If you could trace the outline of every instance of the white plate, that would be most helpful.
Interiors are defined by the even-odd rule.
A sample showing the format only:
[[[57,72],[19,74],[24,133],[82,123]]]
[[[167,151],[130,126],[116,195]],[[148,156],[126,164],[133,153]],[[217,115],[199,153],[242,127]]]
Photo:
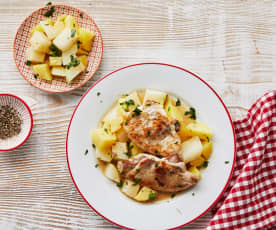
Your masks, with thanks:
[[[192,222],[205,213],[218,199],[226,187],[231,176],[235,159],[235,137],[231,119],[225,105],[213,89],[205,82],[194,74],[179,67],[156,63],[143,63],[122,68],[107,75],[94,84],[81,99],[72,116],[67,135],[67,158],[69,170],[73,181],[77,189],[83,198],[91,208],[110,222],[122,227],[134,229],[167,229],[179,227]],[[100,169],[93,166],[97,163],[94,150],[91,145],[90,135],[102,116],[110,107],[120,94],[126,93],[139,88],[148,88],[157,89],[173,93],[184,99],[196,108],[198,120],[206,123],[213,129],[214,137],[213,153],[209,161],[209,165],[202,173],[202,179],[197,185],[172,199],[148,204],[135,202],[122,194],[114,183],[105,178]],[[84,154],[86,149],[90,150],[88,154]],[[102,94],[97,96],[98,91]],[[224,163],[229,160],[229,164]]]

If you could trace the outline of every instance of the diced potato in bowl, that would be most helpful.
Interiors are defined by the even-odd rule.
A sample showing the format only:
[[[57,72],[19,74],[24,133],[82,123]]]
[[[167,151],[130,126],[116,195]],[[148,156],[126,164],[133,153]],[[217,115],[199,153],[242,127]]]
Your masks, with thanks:
[[[42,79],[50,81],[53,79],[53,76],[63,77],[69,84],[79,75],[84,72],[88,64],[88,53],[90,52],[95,34],[85,28],[80,28],[74,17],[70,15],[62,15],[57,18],[55,22],[53,20],[49,19],[42,21],[33,28],[30,32],[31,37],[29,41],[30,45],[26,54],[27,62],[32,65],[35,64],[42,64],[42,66],[32,67],[36,76]],[[41,68],[45,69],[46,73],[41,73]],[[55,68],[60,67],[62,68]]]

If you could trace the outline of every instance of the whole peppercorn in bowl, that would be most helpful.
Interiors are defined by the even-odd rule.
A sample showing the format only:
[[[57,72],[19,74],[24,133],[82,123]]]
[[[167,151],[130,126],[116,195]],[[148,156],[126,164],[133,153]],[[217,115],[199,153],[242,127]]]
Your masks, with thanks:
[[[15,149],[23,144],[27,140],[31,133],[33,125],[33,119],[31,111],[28,105],[20,98],[14,95],[8,94],[0,94],[0,151],[7,151]]]

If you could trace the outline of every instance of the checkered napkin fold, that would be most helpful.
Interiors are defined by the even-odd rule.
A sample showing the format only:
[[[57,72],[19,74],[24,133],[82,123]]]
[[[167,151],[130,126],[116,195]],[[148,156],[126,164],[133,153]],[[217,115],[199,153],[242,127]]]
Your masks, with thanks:
[[[246,119],[235,121],[234,126],[236,137],[236,145],[237,150],[236,161],[232,177],[227,189],[213,210],[215,214],[205,230],[215,230],[232,229],[237,230],[241,229],[246,230],[251,230],[276,229],[276,137],[276,89],[266,94],[258,100],[249,110]]]

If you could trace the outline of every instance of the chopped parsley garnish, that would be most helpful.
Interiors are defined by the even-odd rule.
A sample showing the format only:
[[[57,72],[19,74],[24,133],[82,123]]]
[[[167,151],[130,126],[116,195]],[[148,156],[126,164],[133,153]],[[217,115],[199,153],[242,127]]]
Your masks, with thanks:
[[[176,106],[181,106],[181,100],[180,102],[179,97],[176,102]]]
[[[174,198],[175,196],[174,192],[172,195],[171,193],[171,198]]]
[[[83,18],[83,14],[81,13],[79,13],[79,15],[82,19]]]
[[[86,149],[85,154],[86,156],[88,153],[88,149]]]
[[[208,136],[207,136],[206,136],[208,143],[210,140]]]
[[[81,44],[83,43],[78,40],[77,43],[77,48],[79,49]]]
[[[192,196],[195,196],[195,193],[193,191]]]
[[[130,99],[126,101],[120,103],[120,105],[124,105],[124,104],[128,106],[131,105],[135,105],[135,103],[133,99]]]
[[[178,141],[177,141],[173,144],[178,144]]]
[[[208,161],[204,161],[202,165],[202,167],[207,168],[208,166]]]
[[[89,71],[85,71],[86,74],[90,72]]]
[[[196,110],[192,107],[190,107],[190,110],[185,112],[185,115],[189,115],[189,118],[196,120]]]
[[[147,130],[147,136],[150,136],[150,130]]]
[[[106,128],[104,128],[104,130],[107,134],[108,133],[108,129]]]
[[[49,2],[45,5],[47,6],[52,5],[52,2]]]
[[[77,30],[73,29],[71,31],[71,38],[74,38],[76,33],[76,31]]]
[[[155,199],[156,195],[156,192],[155,192],[151,190],[150,189],[149,198],[151,200]]]
[[[40,74],[34,74],[33,76],[36,80],[37,78],[39,75]]]
[[[100,96],[102,94],[99,92],[97,92],[97,96]]]
[[[142,110],[140,110],[137,106],[133,111],[134,114],[131,116],[135,117],[133,116],[139,116],[141,114]]]
[[[119,184],[116,185],[120,188],[122,188],[123,184],[123,183],[122,179]]]
[[[50,55],[50,56],[55,57],[60,57],[62,55],[62,51],[57,48],[54,44],[53,44],[49,46],[49,50],[52,51]]]
[[[96,148],[95,144],[92,144],[92,147],[95,149]]]
[[[130,145],[129,149],[130,147],[130,150],[134,148],[134,145]]]
[[[125,125],[127,125],[129,121],[127,118],[124,124]]]
[[[159,166],[159,162],[157,162],[156,164],[155,162],[155,167],[158,167]]]
[[[135,183],[132,185],[135,186],[142,180],[139,178],[135,178]]]
[[[125,184],[128,185],[128,181],[126,181]]]
[[[66,66],[67,69],[69,69],[73,66],[74,67],[78,66],[80,64],[80,60],[76,57],[75,57],[72,55],[70,55],[71,60],[69,64],[67,65]]]
[[[46,12],[45,12],[44,16],[46,17],[50,17],[54,15],[53,14],[55,11],[54,7],[52,7]]]
[[[151,106],[151,103],[147,103],[146,106]]]
[[[124,152],[124,154],[130,158],[131,156],[132,155],[128,152]]]
[[[140,169],[136,169],[137,172],[140,172]]]
[[[177,121],[174,123],[175,127],[175,131],[178,132],[180,129],[180,123],[181,122]]]
[[[169,113],[171,109],[170,105],[167,110]]]
[[[180,187],[184,187],[180,184],[178,184],[177,187],[182,188]]]
[[[98,162],[96,165],[95,163],[95,168],[98,168],[99,166]]]
[[[153,151],[156,153],[158,153],[158,150]]]
[[[33,63],[32,62],[28,60],[24,63],[28,66],[29,66]]]
[[[228,161],[223,162],[226,164],[227,164],[231,163]]]

